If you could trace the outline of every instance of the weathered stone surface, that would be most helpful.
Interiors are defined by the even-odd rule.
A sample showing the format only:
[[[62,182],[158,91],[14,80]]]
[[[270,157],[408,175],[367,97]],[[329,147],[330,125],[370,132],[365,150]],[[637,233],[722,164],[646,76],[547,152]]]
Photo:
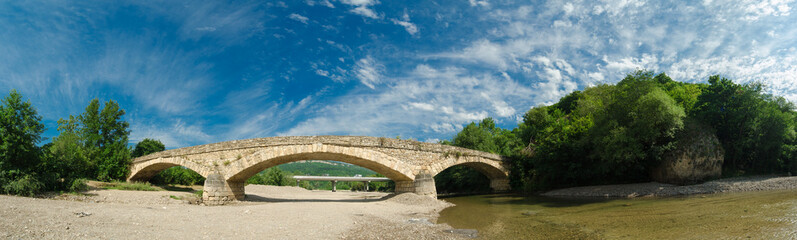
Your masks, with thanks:
[[[724,160],[724,151],[717,137],[709,127],[693,121],[687,121],[684,129],[677,137],[675,149],[664,155],[661,164],[652,170],[651,177],[654,181],[665,183],[682,185],[699,183],[714,178],[720,177]]]
[[[341,136],[307,136],[305,137],[277,137],[231,141],[170,150],[152,154],[134,159],[131,168],[130,181],[144,181],[169,167],[182,166],[189,168],[206,177],[204,199],[214,204],[244,198],[243,186],[246,179],[265,169],[285,163],[303,160],[331,160],[355,164],[375,171],[382,174],[396,182],[396,192],[414,192],[425,195],[436,196],[433,176],[454,165],[467,165],[485,174],[491,180],[491,187],[498,191],[508,190],[508,173],[507,162],[498,155],[456,147],[415,141],[373,137]]]

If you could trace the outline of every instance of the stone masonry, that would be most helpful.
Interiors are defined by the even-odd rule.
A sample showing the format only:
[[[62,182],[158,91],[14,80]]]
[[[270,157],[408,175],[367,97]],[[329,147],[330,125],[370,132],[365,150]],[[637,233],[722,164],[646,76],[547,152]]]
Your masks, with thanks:
[[[244,187],[246,179],[265,169],[285,163],[303,160],[329,160],[345,162],[364,167],[384,175],[396,183],[396,193],[411,192],[436,197],[436,191],[433,177],[447,168],[457,165],[465,165],[480,171],[491,180],[491,186],[494,191],[509,191],[507,162],[499,155],[451,146],[414,141],[375,137],[345,136],[304,136],[302,137],[276,137],[231,141],[163,151],[134,159],[130,167],[132,171],[127,181],[146,181],[159,172],[174,166],[183,166],[193,170],[206,178],[203,196],[204,202],[209,205],[216,205],[245,198]]]

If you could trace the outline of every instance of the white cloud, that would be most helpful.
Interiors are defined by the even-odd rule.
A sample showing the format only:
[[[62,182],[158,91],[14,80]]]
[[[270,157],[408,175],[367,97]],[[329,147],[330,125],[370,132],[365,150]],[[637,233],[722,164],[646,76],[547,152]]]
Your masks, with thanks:
[[[308,20],[310,20],[306,17],[295,13],[293,13],[289,15],[289,18],[296,21],[302,22],[304,24],[308,24]]]
[[[527,86],[506,78],[487,75],[475,77],[463,68],[448,68],[438,69],[422,64],[406,75],[393,77],[390,84],[371,93],[345,96],[318,111],[314,116],[279,135],[309,135],[332,134],[370,135],[374,136],[417,135],[423,132],[438,134],[451,134],[460,129],[461,125],[480,120],[489,116],[511,117],[518,108],[526,109],[535,92]]]
[[[371,9],[365,6],[359,6],[355,8],[349,11],[351,11],[351,12],[362,16],[374,19],[378,19],[381,17],[377,14]]]
[[[323,70],[321,69],[317,69],[315,72],[316,74],[321,76],[328,77],[330,76],[328,71]]]
[[[134,119],[131,121],[131,131],[130,142],[135,143],[139,142],[146,138],[156,139],[162,142],[169,149],[185,147],[200,144],[211,142],[214,140],[210,135],[204,132],[200,126],[196,125],[190,125],[181,119],[176,119],[169,125],[163,126],[159,123],[150,122],[148,123],[144,120],[138,119]]]
[[[335,8],[335,6],[328,0],[322,0],[320,3],[320,4],[330,8]]]
[[[411,105],[409,106],[422,110],[427,111],[431,111],[435,110],[435,109],[434,105],[427,103],[416,102],[412,102],[408,104]]]
[[[486,0],[469,0],[470,5],[473,6],[489,7],[490,5],[488,1]]]
[[[418,31],[418,29],[416,25],[410,22],[409,15],[405,13],[402,18],[402,20],[394,19],[390,19],[393,23],[404,27],[407,32],[411,35],[415,35]]]
[[[358,80],[369,88],[374,89],[376,84],[380,83],[381,76],[380,72],[382,71],[383,66],[381,65],[369,56],[359,60],[356,65],[354,71],[355,76]]]
[[[377,19],[381,18],[375,11],[369,8],[369,7],[380,3],[376,0],[341,0],[341,3],[355,7],[355,8],[350,10],[352,13],[373,19]]]
[[[772,16],[790,16],[791,7],[788,5],[794,2],[793,0],[746,0],[748,1],[743,1],[742,5],[747,5],[743,7],[743,8],[746,15],[742,18],[749,21],[755,21],[763,17]]]

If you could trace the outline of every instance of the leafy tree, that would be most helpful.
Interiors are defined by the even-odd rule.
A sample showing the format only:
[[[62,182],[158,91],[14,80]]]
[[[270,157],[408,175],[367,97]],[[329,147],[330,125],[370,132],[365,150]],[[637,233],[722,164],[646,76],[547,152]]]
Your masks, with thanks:
[[[252,184],[268,185],[281,186],[296,186],[295,181],[293,180],[291,175],[283,171],[277,167],[272,167],[263,172],[259,173],[252,177],[247,180],[247,183]]]
[[[135,158],[147,155],[153,153],[162,151],[166,150],[164,144],[158,140],[146,138],[141,141],[137,143],[132,153],[132,157]]]
[[[40,150],[36,145],[42,140],[41,134],[43,133],[45,127],[41,122],[41,117],[29,101],[22,101],[22,95],[13,89],[2,101],[2,105],[0,105],[0,170],[28,171],[38,165]]]
[[[478,123],[471,123],[465,126],[454,138],[452,142],[442,142],[442,144],[448,144],[465,148],[494,153],[505,156],[511,156],[522,148],[522,144],[516,133],[508,130],[502,129],[496,126],[493,118],[486,118]],[[489,185],[490,180],[483,174],[468,166],[454,166],[439,173],[435,178],[436,189],[441,193],[448,192],[479,191],[490,190]]]
[[[22,95],[13,89],[0,103],[0,139],[0,190],[5,193],[31,196],[43,190],[45,186],[37,176],[36,172],[41,161],[41,152],[37,145],[42,139],[41,135],[44,130],[44,126],[41,122],[41,117],[29,101],[22,101]]]
[[[205,179],[204,177],[192,170],[181,166],[176,166],[167,169],[155,175],[155,176],[149,181],[156,184],[169,184],[192,185],[200,184],[204,183]]]
[[[50,173],[50,177],[54,179],[64,179],[63,183],[68,184],[76,179],[85,178],[93,178],[95,167],[93,163],[89,161],[87,154],[79,136],[76,132],[63,128],[65,126],[63,121],[59,121],[61,132],[58,136],[53,139],[53,142],[45,147],[45,163],[47,171]]]
[[[96,173],[93,178],[104,181],[117,180],[123,180],[129,172],[128,168],[130,161],[130,150],[127,146],[130,131],[128,130],[129,124],[121,119],[125,113],[114,100],[107,101],[101,112],[100,109],[100,104],[98,99],[93,99],[86,108],[86,111],[81,115],[77,117],[75,122],[80,122],[79,126],[75,127],[81,135],[87,157],[92,164],[96,166]]]
[[[697,118],[707,123],[717,130],[717,135],[726,152],[724,169],[731,174],[747,172],[755,172],[764,173],[782,171],[786,171],[793,160],[790,144],[795,126],[794,117],[794,106],[786,100],[762,93],[763,85],[759,83],[754,83],[742,85],[734,83],[728,79],[712,76],[709,80],[709,84],[700,96],[696,105],[697,110],[692,114]]]

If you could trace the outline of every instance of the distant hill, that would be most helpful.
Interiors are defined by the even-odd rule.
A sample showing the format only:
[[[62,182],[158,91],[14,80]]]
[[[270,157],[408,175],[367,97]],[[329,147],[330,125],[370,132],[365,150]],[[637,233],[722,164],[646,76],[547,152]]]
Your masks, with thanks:
[[[301,175],[322,176],[327,173],[330,176],[354,176],[358,174],[366,177],[377,173],[370,170],[359,166],[341,162],[333,161],[327,161],[313,160],[311,161],[301,161],[289,163],[277,166],[280,170],[289,172],[293,175]]]
[[[334,161],[308,160],[310,161],[301,161],[284,164],[275,167],[285,172],[295,175],[324,176],[326,173],[330,176],[356,176],[354,175],[371,176],[378,173],[356,165]],[[330,181],[308,181],[307,183],[310,189],[321,189],[328,190],[332,189]],[[346,182],[339,182],[336,189],[347,190],[356,185],[362,185],[362,183]],[[375,182],[371,184],[371,189],[380,188],[378,189],[390,188],[387,182]]]

